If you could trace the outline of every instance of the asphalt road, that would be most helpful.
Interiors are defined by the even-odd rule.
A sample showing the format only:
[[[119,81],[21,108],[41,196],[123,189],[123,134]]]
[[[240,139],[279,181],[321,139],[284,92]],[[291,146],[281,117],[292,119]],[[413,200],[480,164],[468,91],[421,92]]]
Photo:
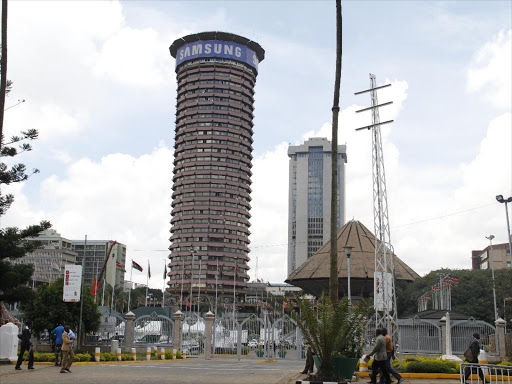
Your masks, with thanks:
[[[71,383],[75,384],[118,383],[134,383],[199,384],[204,383],[219,384],[244,383],[285,384],[294,383],[304,365],[303,361],[280,361],[273,363],[259,363],[255,360],[243,360],[239,362],[235,359],[218,358],[214,360],[206,361],[202,358],[185,361],[152,362],[135,364],[115,364],[79,365],[71,367],[72,373],[59,373],[60,367],[36,365],[34,370],[28,371],[26,364],[21,371],[15,371],[13,366],[0,366],[0,384],[42,384]]]

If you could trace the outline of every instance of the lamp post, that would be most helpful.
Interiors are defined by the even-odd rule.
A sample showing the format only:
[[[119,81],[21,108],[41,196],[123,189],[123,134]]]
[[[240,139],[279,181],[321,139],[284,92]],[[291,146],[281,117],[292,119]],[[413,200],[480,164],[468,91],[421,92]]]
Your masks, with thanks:
[[[511,263],[510,267],[512,268],[512,243],[511,236],[509,219],[508,210],[507,204],[512,202],[512,196],[506,199],[504,199],[503,195],[498,195],[497,194],[496,199],[499,203],[504,203],[505,205],[507,223],[508,237],[509,251],[509,255],[511,259]]]
[[[493,249],[492,244],[492,240],[493,240],[495,236],[493,235],[486,236],[486,237],[490,242],[490,247],[488,259],[488,263],[490,264],[492,273],[493,293],[494,305],[495,321],[497,321],[498,317],[497,307],[496,300],[495,281],[494,268],[492,256]]]
[[[349,246],[345,246],[344,249],[347,259],[348,280],[348,295],[349,305],[352,306],[351,295],[351,284],[350,280],[351,276],[350,261],[351,254],[353,247]]]

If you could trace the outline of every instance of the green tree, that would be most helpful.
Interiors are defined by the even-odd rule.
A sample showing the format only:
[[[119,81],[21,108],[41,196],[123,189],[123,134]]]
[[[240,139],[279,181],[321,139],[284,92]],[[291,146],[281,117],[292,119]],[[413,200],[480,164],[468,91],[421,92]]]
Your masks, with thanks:
[[[431,292],[433,285],[439,282],[439,277],[438,273],[449,274],[459,280],[459,284],[452,290],[452,311],[486,321],[492,324],[495,322],[494,315],[493,293],[492,286],[492,274],[490,270],[457,270],[444,269],[434,271],[410,284],[400,281],[397,282],[397,305],[399,312],[399,317],[403,317],[413,315],[417,312],[417,301],[420,296],[427,292]],[[496,293],[498,313],[500,317],[504,317],[503,299],[508,296],[512,296],[512,269],[495,270]],[[512,318],[512,308],[507,308],[506,319]]]
[[[38,333],[45,331],[50,331],[63,320],[70,328],[76,332],[79,327],[80,313],[81,302],[75,303],[63,302],[63,286],[64,282],[63,278],[59,278],[49,285],[39,285],[32,300],[23,302],[21,306],[25,319],[29,320],[33,322],[33,329]],[[100,314],[98,311],[89,287],[85,287],[82,291],[83,308],[82,317],[82,331],[86,333],[98,331],[100,324]]]

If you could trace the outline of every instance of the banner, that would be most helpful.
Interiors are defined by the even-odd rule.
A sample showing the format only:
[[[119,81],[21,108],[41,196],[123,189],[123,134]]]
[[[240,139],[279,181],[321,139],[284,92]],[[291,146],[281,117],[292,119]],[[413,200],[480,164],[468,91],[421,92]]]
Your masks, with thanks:
[[[65,265],[64,277],[63,296],[63,302],[79,302],[80,298],[82,278],[82,265],[69,265]]]
[[[386,273],[378,272],[374,272],[374,306],[376,310],[381,311],[386,309],[391,310],[393,309],[392,286],[392,274],[388,272]]]

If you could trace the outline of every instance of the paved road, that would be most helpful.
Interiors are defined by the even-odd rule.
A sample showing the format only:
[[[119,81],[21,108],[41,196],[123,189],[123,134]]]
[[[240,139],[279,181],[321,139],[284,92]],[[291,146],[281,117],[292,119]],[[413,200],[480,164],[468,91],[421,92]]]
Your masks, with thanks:
[[[118,383],[126,384],[131,383],[202,384],[200,383],[217,384],[246,383],[283,384],[294,383],[294,379],[300,376],[298,372],[305,364],[301,361],[279,361],[275,363],[258,363],[254,360],[250,361],[244,360],[239,362],[234,359],[217,359],[209,361],[202,359],[195,359],[188,361],[180,361],[132,364],[107,364],[71,366],[72,373],[60,374],[58,367],[50,366],[35,366],[36,370],[28,371],[24,365],[22,371],[15,371],[13,366],[0,366],[0,384],[42,384],[71,383],[75,384]]]
[[[272,384],[295,384],[295,380],[306,377],[298,373],[303,367],[304,361],[286,361],[280,360],[274,363],[259,363],[255,360],[243,360],[239,362],[235,359],[227,358],[218,358],[214,360],[194,359],[189,361],[153,362],[134,364],[104,364],[71,366],[72,373],[60,374],[58,367],[37,365],[35,370],[29,371],[25,364],[22,371],[15,371],[13,366],[0,366],[0,384],[56,384],[61,383],[84,384],[94,384],[98,383],[119,384],[139,383],[148,384],[154,383],[177,384],[200,384],[204,383],[213,384],[251,384],[255,383]],[[459,380],[422,380],[410,379],[404,384],[458,384]],[[358,384],[366,384],[368,378],[361,378]]]

